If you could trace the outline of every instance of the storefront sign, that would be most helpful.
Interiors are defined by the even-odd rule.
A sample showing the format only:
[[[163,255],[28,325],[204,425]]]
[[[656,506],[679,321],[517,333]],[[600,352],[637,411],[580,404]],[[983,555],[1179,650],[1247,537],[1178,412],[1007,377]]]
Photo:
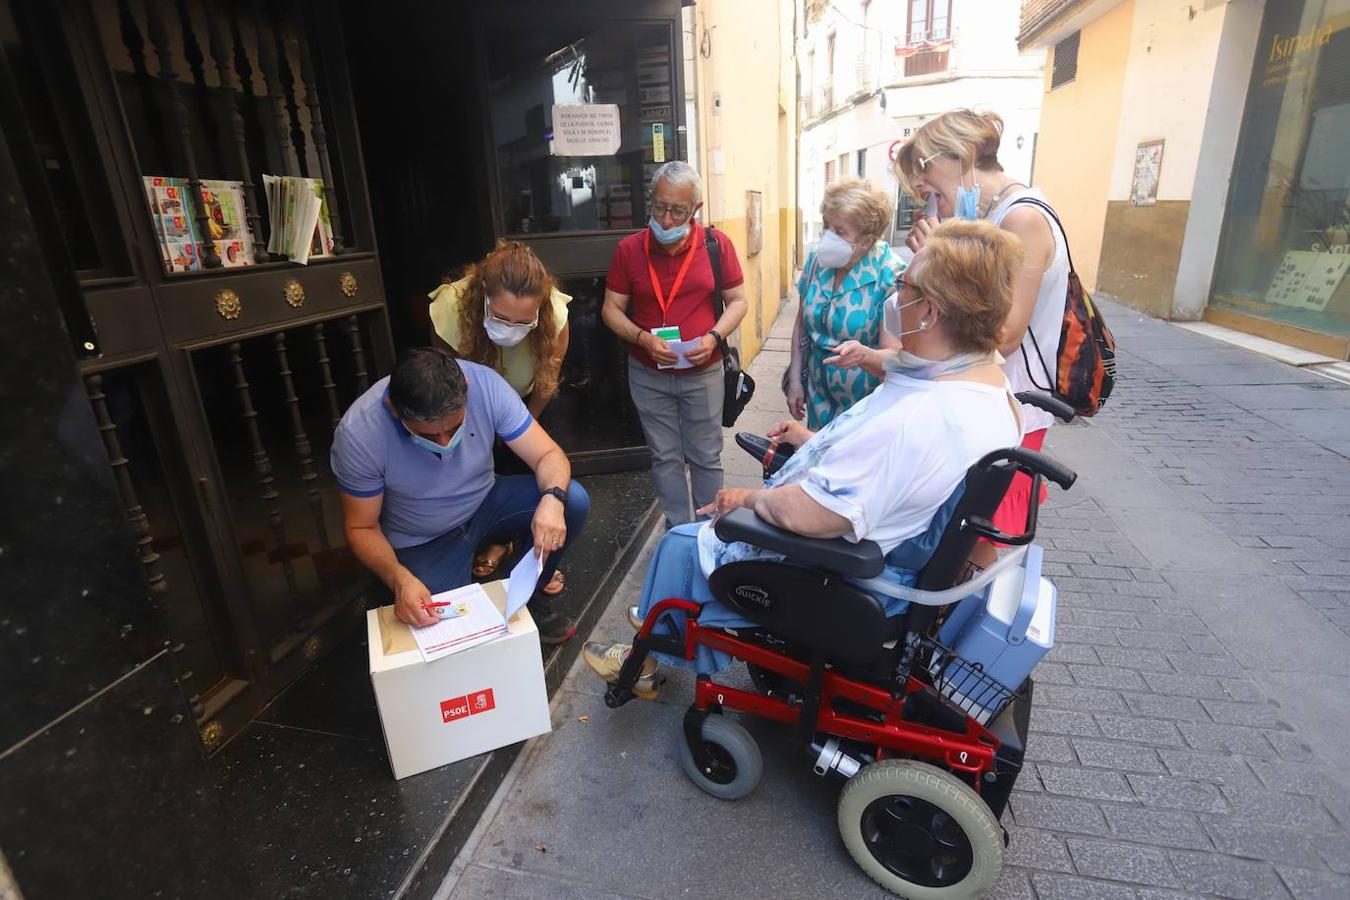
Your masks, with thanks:
[[[1327,46],[1339,29],[1324,25],[1320,27],[1313,27],[1300,34],[1284,35],[1277,32],[1271,36],[1270,48],[1265,63],[1265,76],[1262,85],[1268,87],[1286,83],[1297,76],[1306,76],[1309,72],[1309,54],[1314,50]]]
[[[552,107],[553,128],[553,154],[559,156],[607,156],[617,154],[622,142],[619,106],[613,104],[559,104]]]

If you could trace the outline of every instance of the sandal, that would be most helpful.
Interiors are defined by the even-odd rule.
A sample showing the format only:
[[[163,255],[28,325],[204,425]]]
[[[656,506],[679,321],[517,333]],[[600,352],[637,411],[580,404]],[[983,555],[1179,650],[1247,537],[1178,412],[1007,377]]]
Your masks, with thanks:
[[[559,570],[555,570],[550,582],[543,587],[539,589],[541,593],[547,596],[555,596],[561,593],[566,587],[566,581],[563,573]]]
[[[512,548],[511,544],[487,544],[473,559],[472,573],[475,578],[488,578],[495,574],[501,563],[511,552]]]

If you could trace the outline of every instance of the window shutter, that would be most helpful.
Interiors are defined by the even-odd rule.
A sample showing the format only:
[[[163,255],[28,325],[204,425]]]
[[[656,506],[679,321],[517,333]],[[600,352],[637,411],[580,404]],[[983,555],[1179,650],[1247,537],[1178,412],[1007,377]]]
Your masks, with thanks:
[[[1077,66],[1081,32],[1076,32],[1055,44],[1051,82],[1051,90],[1072,82],[1076,79]]]

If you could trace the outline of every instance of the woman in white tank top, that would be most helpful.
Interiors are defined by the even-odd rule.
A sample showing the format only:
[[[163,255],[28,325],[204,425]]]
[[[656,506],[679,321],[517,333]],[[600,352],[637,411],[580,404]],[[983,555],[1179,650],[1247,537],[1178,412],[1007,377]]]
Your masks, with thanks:
[[[938,217],[917,220],[906,243],[917,252],[941,218],[987,219],[1020,238],[1026,250],[1025,261],[1014,285],[1013,301],[999,349],[1005,359],[1004,370],[1014,391],[1052,389],[1061,324],[1066,302],[1068,278],[1066,241],[1042,209],[1024,199],[1046,200],[1042,193],[1017,182],[1005,173],[997,158],[1003,125],[999,115],[962,109],[946,112],[922,126],[904,143],[896,159],[897,175],[916,197],[935,198]],[[1010,535],[1023,532],[1030,499],[1030,480],[1019,475],[994,519],[999,529]],[[1053,418],[1034,407],[1023,406],[1026,431],[1022,446],[1039,451]]]

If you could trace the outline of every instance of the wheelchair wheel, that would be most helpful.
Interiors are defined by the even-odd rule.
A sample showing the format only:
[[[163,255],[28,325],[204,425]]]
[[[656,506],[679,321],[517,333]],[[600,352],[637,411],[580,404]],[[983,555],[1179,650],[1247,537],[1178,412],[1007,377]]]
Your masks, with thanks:
[[[707,793],[724,800],[737,800],[749,795],[759,783],[763,770],[762,757],[755,739],[738,723],[719,714],[711,714],[704,719],[701,732],[703,741],[712,761],[706,769],[699,766],[687,741],[682,739],[680,743],[680,759],[684,771],[693,782]]]
[[[845,785],[838,804],[838,826],[848,851],[858,865],[883,888],[911,900],[948,900],[983,897],[994,885],[1003,868],[1004,848],[998,823],[984,802],[971,788],[952,775],[934,766],[907,760],[884,760],[866,766]]]

